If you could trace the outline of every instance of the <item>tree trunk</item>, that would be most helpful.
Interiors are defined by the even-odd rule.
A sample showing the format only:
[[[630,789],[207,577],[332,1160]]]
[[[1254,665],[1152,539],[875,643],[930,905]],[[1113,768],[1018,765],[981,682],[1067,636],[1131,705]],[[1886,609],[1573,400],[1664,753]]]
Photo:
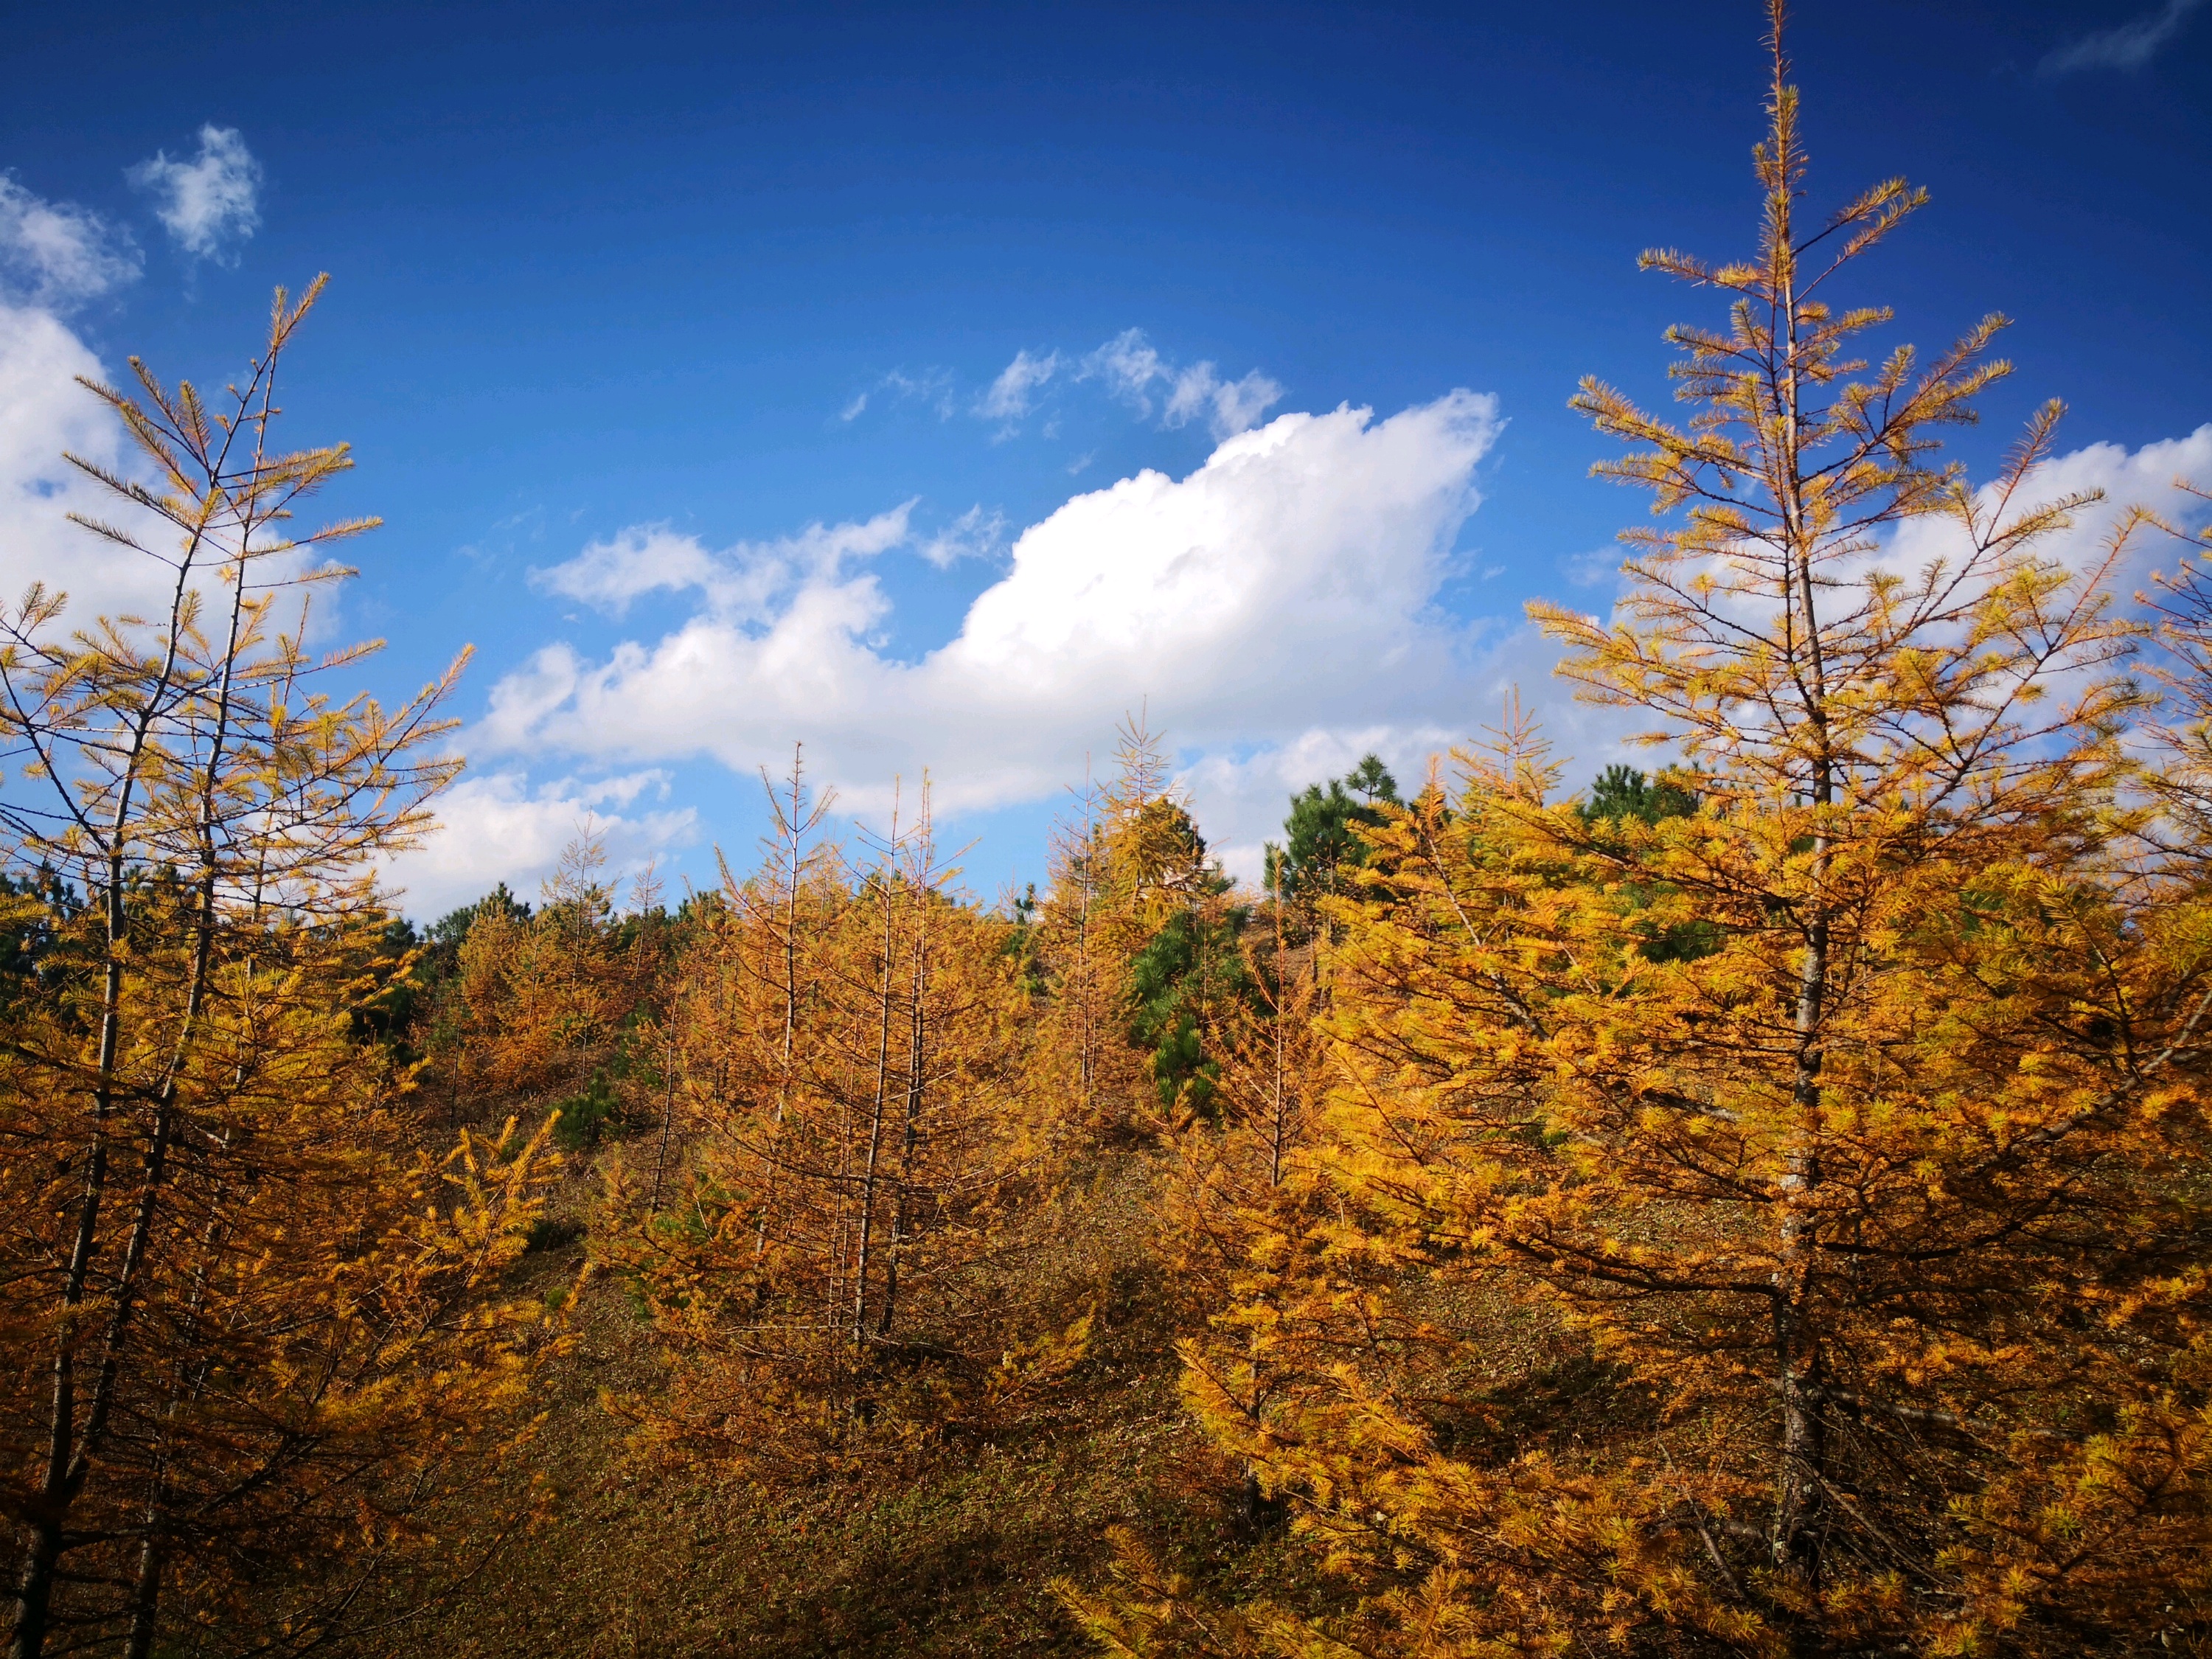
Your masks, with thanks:
[[[866,1340],[867,1298],[882,1144],[889,1100],[889,1058],[894,997],[892,978],[895,947],[895,892],[887,870],[882,883],[884,915],[883,967],[879,986],[879,1039],[867,1146],[864,1162],[850,1330],[851,1344],[857,1353]]]
[[[910,1029],[907,1092],[891,1243],[887,1264],[884,1304],[878,1328],[879,1334],[888,1338],[892,1328],[902,1255],[911,1222],[909,1204],[913,1179],[913,1163],[919,1144],[927,1067],[927,1027],[924,995],[927,986],[927,914],[926,903],[918,913],[914,944],[909,1006]]]
[[[1808,795],[1816,816],[1801,972],[1794,1017],[1796,1048],[1790,1108],[1793,1119],[1784,1172],[1775,1316],[1776,1370],[1783,1416],[1771,1553],[1776,1567],[1813,1586],[1819,1577],[1817,1512],[1822,1502],[1825,1451],[1817,1380],[1821,1360],[1818,1331],[1808,1328],[1817,1224],[1811,1212],[1811,1196],[1820,1182],[1820,1085],[1830,943],[1828,878],[1832,842],[1826,815],[1835,801],[1836,769],[1826,702],[1825,664],[1813,573],[1813,530],[1807,521],[1801,453],[1798,319],[1796,310],[1794,270],[1785,270],[1779,294],[1786,343],[1778,388],[1782,448],[1774,489],[1789,540],[1796,593],[1784,596],[1790,608],[1802,608],[1805,668],[1802,693],[1813,740]],[[1778,228],[1788,258],[1790,223],[1784,202]]]
[[[149,1516],[149,1531],[142,1547],[140,1564],[133,1590],[131,1624],[125,1644],[125,1659],[150,1659],[158,1625],[158,1613],[164,1560],[157,1533],[152,1528],[158,1517]]]

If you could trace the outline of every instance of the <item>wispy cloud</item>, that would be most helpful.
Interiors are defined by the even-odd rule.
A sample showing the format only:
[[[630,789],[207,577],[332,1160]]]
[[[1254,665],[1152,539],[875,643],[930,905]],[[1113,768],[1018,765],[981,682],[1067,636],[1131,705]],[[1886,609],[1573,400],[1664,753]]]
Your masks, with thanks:
[[[1134,406],[1141,419],[1152,416],[1156,389],[1163,404],[1162,425],[1176,428],[1204,416],[1216,439],[1229,437],[1257,425],[1271,406],[1284,397],[1285,387],[1256,369],[1233,381],[1223,380],[1211,359],[1178,368],[1164,358],[1140,329],[1131,328],[1085,356],[1076,377],[1102,380],[1111,393]]]
[[[1062,360],[1057,349],[1040,357],[1022,349],[975,402],[975,412],[981,417],[1009,423],[1017,422],[1029,414],[1036,405],[1036,394],[1061,371]]]
[[[2165,5],[2109,29],[2095,32],[2054,50],[2038,66],[2042,76],[2055,76],[2094,69],[2136,70],[2142,67],[2179,33],[2185,21],[2202,6],[2203,0],[2167,0]]]
[[[855,394],[839,411],[838,419],[848,424],[855,420],[880,398],[896,401],[921,401],[929,404],[940,420],[949,420],[955,412],[952,393],[954,379],[949,368],[932,368],[913,375],[898,369],[889,372],[870,386]]]
[[[11,175],[0,172],[0,301],[64,312],[135,279],[141,273],[142,256],[125,230],[109,225],[95,213],[73,204],[50,203],[21,185]]]
[[[1096,383],[1143,419],[1170,429],[1202,423],[1218,441],[1256,428],[1285,393],[1283,385],[1256,368],[1235,380],[1224,379],[1212,359],[1180,366],[1159,352],[1142,329],[1132,327],[1089,352],[1075,356],[1055,348],[1037,351],[1023,347],[985,387],[963,399],[967,413],[995,425],[991,441],[1001,443],[1017,435],[1031,416],[1046,416],[1040,430],[1048,440],[1060,434],[1062,416],[1048,394],[1056,384]],[[955,382],[951,370],[933,368],[916,376],[896,370],[853,394],[836,413],[838,421],[850,424],[888,398],[927,401],[941,420],[956,412]],[[1091,457],[1070,467],[1078,473]]]
[[[1161,354],[1140,328],[1130,328],[1088,353],[1072,360],[1055,349],[1040,356],[1023,349],[972,404],[973,414],[1000,423],[994,441],[1014,436],[1021,421],[1038,409],[1042,392],[1056,379],[1102,384],[1110,396],[1131,407],[1140,420],[1150,420],[1158,410],[1161,426],[1173,429],[1202,420],[1216,439],[1224,439],[1257,426],[1285,392],[1280,384],[1256,369],[1235,380],[1224,380],[1211,359],[1180,368]],[[1045,436],[1055,435],[1056,423],[1047,424]]]
[[[1628,554],[1621,546],[1613,545],[1569,555],[1559,562],[1559,571],[1569,582],[1577,587],[1594,587],[1616,581]]]
[[[260,222],[257,197],[264,172],[237,129],[205,125],[199,130],[199,152],[191,161],[172,160],[164,151],[125,170],[131,185],[155,195],[157,216],[178,244],[197,258],[220,258],[227,244],[250,238]]]
[[[945,570],[963,558],[991,557],[1005,545],[1007,522],[1002,512],[985,509],[978,503],[936,533],[917,543],[915,550],[933,567]]]
[[[611,538],[592,543],[573,559],[550,568],[531,571],[532,584],[543,591],[581,601],[608,615],[621,617],[635,599],[656,592],[699,591],[712,615],[742,625],[763,619],[775,597],[804,582],[834,584],[844,578],[848,565],[905,544],[911,539],[910,519],[917,502],[911,500],[864,521],[809,525],[793,535],[764,542],[741,542],[719,551],[662,522],[630,526]],[[962,526],[972,532],[982,520],[980,507],[962,517],[940,539],[951,548]]]
[[[1154,381],[1172,373],[1141,329],[1132,327],[1091,352],[1083,361],[1079,372],[1081,378],[1101,380],[1110,393],[1133,404],[1140,418],[1150,418],[1153,407],[1149,390]]]
[[[1172,427],[1184,424],[1203,415],[1216,438],[1225,438],[1257,426],[1268,408],[1285,395],[1282,385],[1255,369],[1234,382],[1219,379],[1212,362],[1202,362],[1177,374],[1164,413],[1164,424]]]
[[[523,542],[542,542],[547,528],[548,514],[541,503],[518,511],[493,522],[477,539],[457,547],[456,553],[477,565],[492,565],[514,554]]]

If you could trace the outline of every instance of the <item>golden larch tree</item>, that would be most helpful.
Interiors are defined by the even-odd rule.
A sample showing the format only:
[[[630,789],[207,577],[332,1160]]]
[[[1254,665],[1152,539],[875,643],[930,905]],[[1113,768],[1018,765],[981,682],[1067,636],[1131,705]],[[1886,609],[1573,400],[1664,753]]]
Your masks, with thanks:
[[[188,384],[169,392],[137,364],[138,397],[94,386],[137,444],[137,477],[77,462],[113,495],[122,523],[87,526],[158,573],[155,606],[66,632],[63,595],[36,586],[0,620],[0,718],[15,763],[4,803],[8,863],[40,878],[12,921],[36,945],[13,988],[0,1081],[0,1483],[17,1559],[10,1650],[19,1657],[105,1643],[140,1656],[187,1625],[210,1642],[271,1652],[323,1641],[366,1579],[405,1546],[452,1455],[495,1434],[541,1320],[501,1301],[496,1281],[534,1207],[534,1144],[465,1137],[448,1159],[416,1152],[405,1070],[362,1033],[387,916],[373,884],[378,860],[415,840],[455,763],[432,752],[456,669],[397,710],[317,689],[368,650],[307,651],[304,594],[348,573],[310,562],[373,520],[295,534],[291,513],[351,465],[343,447],[287,453],[274,443],[278,364],[323,284],[294,301],[279,290],[265,349],[213,407]],[[298,593],[289,632],[277,607]]]
[[[1027,1005],[1010,925],[951,893],[927,808],[872,842],[870,862],[852,871],[831,848],[803,844],[818,817],[793,775],[757,876],[726,885],[684,964],[676,1024],[682,1166],[657,1184],[620,1165],[610,1176],[608,1247],[672,1345],[676,1384],[661,1401],[630,1403],[648,1438],[681,1457],[805,1468],[874,1456],[989,1404],[1007,1345],[994,1271],[1010,1245],[1009,1215],[1038,1189],[1039,1139],[1029,1087]]]
[[[1209,1427],[1294,1507],[1297,1523],[1358,1593],[1351,1611],[1318,1622],[1266,1607],[1216,1625],[1222,1647],[1290,1653],[2069,1653],[2201,1645],[2207,1626],[2206,1237],[2198,1211],[2210,933],[2198,893],[2146,870],[2124,734],[2148,696],[2126,669],[2141,630],[2113,611],[2108,584],[2139,521],[2129,514],[2086,559],[2060,556],[2088,497],[2037,498],[2058,413],[2043,410],[1994,479],[1978,488],[1935,451],[2007,366],[1987,356],[1999,319],[1925,362],[1901,347],[1869,367],[1855,349],[1889,314],[1830,298],[1924,198],[1892,180],[1808,228],[1799,217],[1804,160],[1776,9],[1761,236],[1751,258],[1718,267],[1663,251],[1644,263],[1730,300],[1725,327],[1675,329],[1680,425],[1591,380],[1576,403],[1631,453],[1601,472],[1653,490],[1663,524],[1636,532],[1613,622],[1535,606],[1585,696],[1648,717],[1650,738],[1681,753],[1698,810],[1655,823],[1580,811],[1533,731],[1512,720],[1447,809],[1432,795],[1380,827],[1358,895],[1333,902],[1333,1082],[1323,1155],[1351,1224],[1318,1240],[1310,1360],[1264,1414],[1200,1399]],[[1127,1594],[1091,1609],[1095,1629],[1129,1651],[1173,1651],[1200,1613],[1135,1552]],[[1560,1378],[1579,1364],[1597,1379],[1563,1421]]]

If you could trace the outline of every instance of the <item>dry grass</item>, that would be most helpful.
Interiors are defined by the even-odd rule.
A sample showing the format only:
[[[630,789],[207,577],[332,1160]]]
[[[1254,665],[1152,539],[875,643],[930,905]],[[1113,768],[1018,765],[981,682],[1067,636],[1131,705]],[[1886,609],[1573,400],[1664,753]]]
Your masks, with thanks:
[[[1176,1399],[1172,1329],[1146,1242],[1151,1174],[1141,1158],[1112,1163],[1070,1201],[1081,1225],[1061,1225],[1024,1266],[1062,1305],[1097,1305],[1093,1349],[1055,1413],[986,1443],[945,1447],[893,1477],[832,1476],[777,1491],[705,1473],[672,1480],[629,1456],[623,1425],[600,1406],[601,1395],[650,1389],[658,1363],[651,1336],[619,1285],[593,1282],[574,1311],[576,1342],[541,1378],[542,1431],[485,1510],[518,1504],[532,1479],[550,1495],[545,1519],[510,1540],[456,1595],[358,1652],[507,1659],[643,1659],[643,1656],[1070,1655],[1089,1651],[1048,1589],[1055,1576],[1094,1580],[1105,1568],[1108,1527],[1133,1526],[1180,1568],[1229,1592],[1281,1572],[1279,1533],[1251,1535],[1236,1513],[1237,1480],[1185,1420]],[[526,1259],[526,1285],[540,1295],[568,1281],[586,1249],[578,1239]],[[581,1170],[555,1213],[580,1218],[586,1195]]]

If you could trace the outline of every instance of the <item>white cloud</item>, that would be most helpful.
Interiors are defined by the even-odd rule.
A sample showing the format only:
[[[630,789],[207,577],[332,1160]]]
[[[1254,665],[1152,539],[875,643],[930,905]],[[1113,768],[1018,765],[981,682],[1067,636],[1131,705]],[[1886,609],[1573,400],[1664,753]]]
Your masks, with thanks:
[[[2043,543],[2040,552],[2078,569],[2100,556],[2100,545],[2122,513],[2132,507],[2147,507],[2181,524],[2196,523],[2205,516],[2203,501],[2177,486],[2177,479],[2191,479],[2200,487],[2212,488],[2212,422],[2184,437],[2147,444],[2131,453],[2120,444],[2100,441],[2056,456],[2030,475],[2015,498],[2023,505],[2100,490],[2104,500],[2075,513],[2072,526]],[[1957,562],[1965,550],[1959,531],[1947,518],[1912,520],[1866,562],[1904,574],[1916,571],[1937,557]],[[2161,562],[2171,568],[2173,545],[2163,537],[2140,533],[2106,581],[2117,602],[2125,604]],[[1985,489],[1981,498],[1984,510],[1995,510],[1995,497]]]
[[[1206,360],[1179,370],[1163,357],[1140,329],[1130,328],[1085,356],[1077,368],[1077,379],[1100,379],[1111,394],[1134,407],[1140,419],[1152,416],[1155,383],[1164,385],[1163,426],[1182,427],[1203,415],[1216,439],[1228,438],[1254,427],[1284,394],[1283,386],[1255,369],[1234,382],[1222,380],[1213,362]]]
[[[978,503],[916,547],[916,550],[925,561],[939,569],[946,569],[962,558],[992,556],[1003,544],[1006,522],[1003,514],[994,510],[988,512]]]
[[[1179,751],[1202,823],[1234,871],[1255,874],[1261,842],[1279,833],[1287,794],[1375,750],[1411,785],[1430,756],[1492,725],[1516,690],[1540,716],[1576,787],[1610,760],[1653,761],[1625,741],[1646,721],[1576,702],[1551,674],[1556,648],[1528,626],[1468,624],[1434,608],[1459,529],[1477,504],[1474,474],[1501,427],[1494,400],[1462,392],[1378,422],[1364,409],[1290,415],[1222,442],[1205,464],[1180,480],[1151,471],[1073,498],[1017,538],[1005,574],[972,602],[954,638],[915,662],[895,659],[879,644],[890,604],[857,549],[927,550],[895,510],[866,524],[811,527],[799,536],[720,555],[648,526],[597,545],[539,578],[550,588],[613,603],[650,586],[697,592],[694,613],[668,632],[592,657],[556,643],[501,680],[470,744],[478,754],[562,752],[611,765],[709,757],[741,774],[779,763],[794,738],[859,811],[879,809],[895,775],[913,781],[927,766],[947,814],[1052,798],[1140,701]],[[2045,493],[2100,485],[2112,504],[2085,515],[2061,552],[2077,557],[2123,501],[2177,507],[2173,474],[2212,477],[2212,425],[2185,438],[2136,450],[2094,444],[2056,459],[2036,483]],[[1934,526],[1914,526],[1881,558],[1906,563],[1936,550]],[[1563,564],[1563,580],[1601,580],[1620,556],[1606,552]],[[2148,544],[2122,592],[2158,556]]]
[[[2184,437],[2148,443],[2131,453],[2120,444],[2100,441],[2057,457],[2032,475],[2033,493],[2045,498],[2094,489],[2105,491],[2105,505],[2079,514],[2069,542],[2082,552],[2085,539],[2104,535],[2117,514],[2132,505],[2146,506],[2169,516],[2197,517],[2201,502],[2177,486],[2177,480],[2190,480],[2203,488],[2212,488],[2212,423],[2206,423]]]
[[[1131,328],[1085,355],[1073,358],[1054,349],[1038,355],[1024,347],[967,406],[970,415],[998,424],[993,441],[1010,440],[1047,401],[1043,394],[1056,381],[1100,382],[1111,397],[1129,405],[1142,421],[1159,411],[1161,426],[1177,428],[1202,420],[1217,440],[1256,427],[1284,394],[1284,386],[1256,368],[1233,380],[1224,379],[1211,359],[1181,367],[1163,356],[1141,329]],[[838,412],[837,419],[849,424],[874,406],[878,393],[931,402],[941,420],[953,414],[952,377],[948,370],[933,368],[916,377],[896,370],[849,398]],[[1048,440],[1059,434],[1057,415],[1042,428]]]
[[[201,258],[218,258],[227,242],[250,238],[258,225],[258,191],[264,173],[259,162],[250,154],[239,130],[208,125],[199,130],[199,153],[190,161],[171,160],[163,150],[126,170],[126,178],[132,186],[155,193],[156,216],[175,240],[189,252]]]
[[[873,640],[890,611],[875,572],[841,557],[732,557],[651,526],[628,532],[538,576],[546,587],[614,606],[652,587],[698,592],[696,614],[653,642],[625,641],[601,660],[551,644],[499,683],[469,745],[476,754],[560,751],[617,764],[708,757],[745,774],[805,738],[811,761],[862,811],[927,765],[947,813],[1050,797],[1140,699],[1182,750],[1203,758],[1194,777],[1209,828],[1226,846],[1253,845],[1281,818],[1284,780],[1317,755],[1375,748],[1413,767],[1427,747],[1488,717],[1502,691],[1496,650],[1431,608],[1459,527],[1477,503],[1473,472],[1500,428],[1494,400],[1462,392],[1378,422],[1364,409],[1290,416],[1223,442],[1204,465],[1180,480],[1151,471],[1070,501],[1016,540],[1006,574],[974,601],[956,638],[915,663],[889,658]],[[865,526],[816,527],[791,541],[887,540],[900,509]]]
[[[648,592],[703,586],[716,580],[720,568],[714,556],[692,535],[678,533],[662,523],[626,528],[611,539],[590,543],[577,557],[548,571],[533,568],[529,575],[533,586],[580,600],[613,616],[623,614],[633,599]]]
[[[948,368],[928,368],[914,376],[896,369],[882,376],[874,385],[855,394],[839,411],[838,420],[849,425],[872,406],[879,393],[888,393],[896,402],[919,401],[927,404],[940,420],[949,420],[954,413],[953,376]]]
[[[2099,442],[2054,455],[2024,480],[2002,518],[2008,523],[2047,502],[2070,496],[2100,495],[2073,514],[2070,524],[2049,534],[2033,549],[2035,555],[2083,574],[2103,560],[2106,540],[2120,518],[2132,507],[2147,507],[2179,526],[2197,526],[2208,516],[2207,504],[2177,481],[2212,488],[2212,422],[2183,437],[2148,443],[2132,452],[2118,443]],[[1911,583],[1930,567],[1942,562],[1954,574],[1976,556],[1958,520],[1944,513],[1910,519],[1878,542],[1826,567],[1830,581],[1848,586],[1881,571]],[[2138,531],[2103,581],[2112,603],[2125,609],[2160,566],[2170,568],[2176,549],[2170,538],[2147,529]],[[1620,573],[1632,550],[1618,546],[1569,556],[1559,562],[1559,574],[1574,586],[1618,590],[1626,581]],[[1750,594],[1716,599],[1728,613],[1749,623],[1765,618],[1773,602],[1763,594]],[[1993,485],[1979,490],[1976,504],[1988,524],[1997,522],[2002,504]],[[1706,568],[1718,572],[1723,562],[1717,556]]]
[[[1016,356],[975,403],[975,412],[981,417],[1012,423],[1026,416],[1035,406],[1036,393],[1060,372],[1063,362],[1056,350],[1037,358],[1024,349],[1018,351]]]
[[[1225,438],[1255,426],[1268,408],[1283,398],[1284,387],[1255,369],[1233,383],[1220,380],[1212,362],[1201,362],[1177,374],[1163,417],[1164,425],[1177,428],[1202,414],[1207,416],[1209,428],[1217,438]]]
[[[131,514],[62,458],[65,449],[112,471],[130,462],[119,422],[76,380],[108,378],[97,357],[63,319],[63,313],[137,276],[139,255],[126,236],[84,209],[46,202],[0,173],[0,602],[13,606],[33,580],[64,588],[71,601],[64,625],[81,625],[100,612],[142,606],[155,596],[157,569],[149,562],[90,536],[66,518],[73,511],[114,520],[130,520]]]
[[[2167,0],[2166,4],[2112,28],[2095,32],[2052,51],[2039,65],[2040,74],[2051,77],[2091,69],[2138,70],[2180,30],[2180,27],[2198,9],[2203,0]]]
[[[2096,443],[2056,455],[2024,480],[2003,519],[2008,522],[2039,505],[2072,495],[2102,493],[2033,548],[2033,555],[2085,575],[2104,562],[2108,537],[2130,507],[2148,507],[2178,526],[2193,529],[2209,517],[2205,502],[2179,485],[2177,478],[2212,484],[2212,423],[2181,438],[2148,444],[2132,452],[2116,443]],[[1907,520],[1879,543],[1826,565],[1827,582],[1843,590],[1832,601],[1838,611],[1854,603],[1853,587],[1878,572],[1897,579],[1912,592],[1922,574],[1940,563],[1954,580],[1977,556],[1955,518],[1933,514]],[[2125,614],[2159,568],[2171,569],[2178,548],[2170,538],[2148,528],[2139,531],[2103,578],[2103,593],[2117,610]],[[1961,642],[1992,572],[1984,565],[1972,580],[1950,592],[1945,606],[1954,619],[1944,628],[1927,629],[1926,640]],[[2093,664],[2076,662],[2045,667],[2036,675],[2045,696],[2039,707],[2054,711],[2104,670]],[[1712,596],[1717,610],[1757,632],[1771,628],[1778,603],[1770,593],[1730,593],[1723,589]],[[1619,567],[1626,550],[1571,556],[1561,568],[1569,580],[1595,580]],[[1612,714],[1601,719],[1623,733],[1658,728],[1664,722]],[[1993,487],[1984,486],[1977,500],[1986,523],[1995,523],[2002,505]],[[1607,587],[1608,600],[1626,586],[1618,577]],[[1547,725],[1556,733],[1564,728],[1547,707]],[[1724,562],[1716,555],[1705,568],[1717,574]],[[1577,716],[1599,714],[1585,707]]]
[[[61,313],[98,297],[137,277],[143,258],[125,230],[110,226],[95,213],[72,204],[49,203],[21,185],[12,176],[0,172],[0,300]]]
[[[400,909],[418,920],[430,920],[482,896],[503,880],[523,899],[532,898],[532,884],[553,871],[564,848],[586,829],[604,840],[613,878],[634,877],[659,855],[699,839],[696,810],[635,810],[646,797],[665,801],[670,781],[665,771],[646,770],[588,781],[566,778],[532,789],[519,769],[467,774],[438,799],[439,826],[419,848],[400,854],[384,866],[385,885],[401,896]]]
[[[85,626],[98,614],[143,607],[156,599],[164,571],[152,562],[94,537],[67,520],[72,510],[115,522],[132,523],[133,513],[62,458],[65,449],[106,468],[130,472],[132,463],[119,422],[76,378],[106,379],[104,367],[83,341],[52,310],[0,304],[0,602],[14,606],[33,580],[65,591],[70,601],[63,626]]]
[[[650,592],[699,590],[713,614],[726,621],[742,623],[763,619],[772,601],[798,580],[837,580],[847,561],[881,554],[909,540],[913,500],[863,522],[809,526],[793,536],[764,543],[740,543],[721,551],[710,551],[695,537],[659,524],[628,527],[609,540],[591,543],[574,558],[552,568],[531,571],[532,585],[620,617],[634,599]],[[928,545],[933,562],[951,563],[984,521],[980,507],[960,518]]]
[[[1130,328],[1087,355],[1079,368],[1079,377],[1102,379],[1110,393],[1133,404],[1141,418],[1149,418],[1152,407],[1148,391],[1153,380],[1170,376],[1172,373],[1141,329]]]
[[[171,594],[173,573],[158,562],[92,535],[69,520],[73,512],[131,530],[151,550],[165,553],[178,545],[175,528],[114,495],[64,459],[64,451],[124,478],[145,478],[146,463],[106,404],[77,382],[116,380],[65,319],[67,311],[138,276],[141,256],[126,234],[85,209],[46,202],[0,173],[0,602],[14,606],[33,580],[65,592],[70,604],[59,623],[64,631],[88,625],[100,615],[149,614]],[[310,634],[325,637],[338,623],[338,603],[319,599]],[[263,567],[264,580],[296,572],[308,556],[295,555],[283,573]],[[204,567],[199,579],[212,586],[216,574]]]

